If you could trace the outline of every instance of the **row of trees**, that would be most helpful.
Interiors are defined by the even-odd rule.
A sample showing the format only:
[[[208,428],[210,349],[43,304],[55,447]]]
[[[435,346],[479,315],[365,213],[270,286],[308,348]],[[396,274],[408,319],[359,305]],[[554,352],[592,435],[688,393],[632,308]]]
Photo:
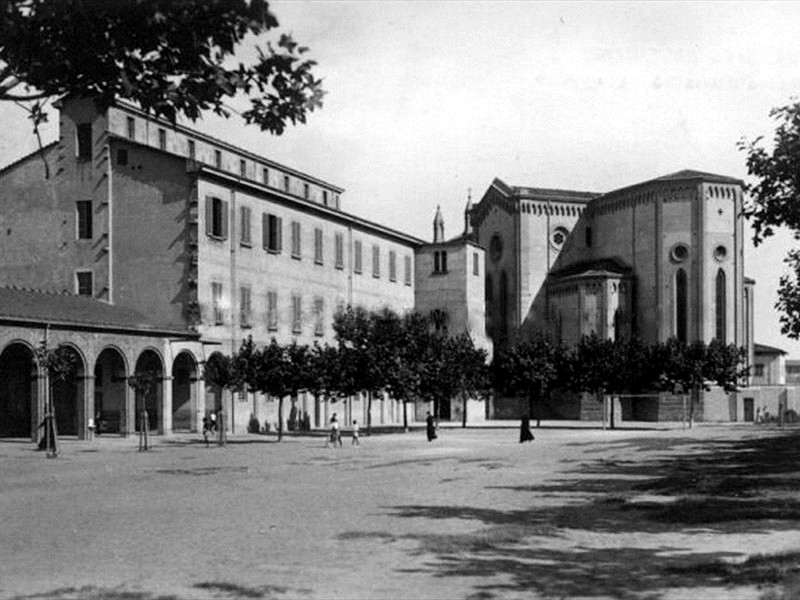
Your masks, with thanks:
[[[275,340],[259,349],[250,337],[233,356],[214,355],[206,364],[205,377],[210,382],[229,390],[258,392],[278,398],[278,437],[283,435],[283,400],[306,390],[317,399],[332,401],[364,393],[367,403],[367,432],[371,431],[371,400],[388,394],[405,404],[432,400],[436,418],[443,403],[458,399],[462,401],[462,424],[466,426],[468,397],[485,397],[493,390],[528,398],[528,416],[541,415],[534,407],[548,400],[554,390],[593,394],[600,400],[609,395],[664,391],[690,395],[689,417],[691,422],[698,393],[714,384],[733,392],[746,375],[744,350],[718,341],[685,344],[675,339],[649,346],[639,339],[606,340],[592,334],[571,348],[542,334],[498,352],[489,366],[486,351],[475,347],[469,335],[447,336],[443,314],[421,315],[415,312],[402,316],[388,309],[372,313],[358,307],[339,312],[334,319],[336,345],[279,345]],[[406,409],[403,426],[408,426]]]
[[[647,392],[665,392],[690,395],[689,418],[691,424],[695,401],[701,390],[708,390],[713,385],[718,385],[728,392],[734,391],[747,375],[744,365],[746,356],[744,349],[713,340],[708,344],[701,341],[686,344],[673,338],[665,342],[649,345],[636,338],[615,340],[603,339],[595,335],[585,336],[574,347],[568,347],[543,335],[537,335],[532,339],[498,352],[493,363],[494,384],[496,389],[529,398],[528,415],[541,414],[533,409],[535,405],[548,400],[552,391],[559,390],[594,394],[601,402],[606,395],[635,394]],[[611,427],[615,423],[612,402]]]
[[[488,393],[491,382],[486,351],[475,347],[467,333],[452,338],[434,326],[441,323],[440,315],[423,315],[412,313],[402,316],[388,309],[372,313],[356,306],[340,312],[334,317],[335,345],[300,345],[295,342],[283,346],[275,340],[259,349],[250,337],[244,341],[237,353],[231,356],[215,355],[205,365],[205,379],[232,392],[246,390],[270,395],[278,399],[278,439],[283,437],[283,402],[286,397],[295,397],[302,391],[307,391],[317,399],[332,401],[364,393],[367,403],[367,433],[371,428],[371,400],[387,394],[404,403],[404,427],[408,427],[406,405],[421,399],[432,400],[437,418],[440,405],[454,398],[462,398],[465,425],[467,398]]]

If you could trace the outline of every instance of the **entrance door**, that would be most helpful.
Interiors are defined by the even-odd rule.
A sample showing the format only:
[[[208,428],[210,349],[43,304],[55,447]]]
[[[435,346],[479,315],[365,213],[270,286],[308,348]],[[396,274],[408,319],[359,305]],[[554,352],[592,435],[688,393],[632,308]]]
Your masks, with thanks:
[[[743,402],[744,422],[754,422],[754,398],[744,398]]]

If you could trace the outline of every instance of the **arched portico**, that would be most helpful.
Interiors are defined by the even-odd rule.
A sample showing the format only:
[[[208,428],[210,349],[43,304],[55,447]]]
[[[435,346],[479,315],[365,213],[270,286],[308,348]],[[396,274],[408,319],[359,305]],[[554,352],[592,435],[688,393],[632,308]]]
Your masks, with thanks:
[[[173,363],[172,370],[172,431],[196,431],[196,424],[197,398],[196,385],[198,378],[198,365],[189,351],[183,351],[178,354]]]
[[[85,382],[86,366],[83,356],[72,345],[61,345],[67,355],[71,356],[74,366],[74,370],[71,376],[63,379],[59,378],[50,380],[53,404],[58,434],[68,436],[81,436],[85,419],[84,409],[85,405]]]
[[[141,387],[135,391],[135,431],[140,431],[141,427],[140,416],[143,409],[147,411],[150,431],[159,431],[163,429],[163,385],[164,369],[162,360],[159,354],[150,348],[141,353],[136,363],[135,374],[147,378],[151,378],[153,382],[153,388]]]
[[[95,390],[94,397],[94,414],[96,433],[103,434],[122,433],[126,431],[126,412],[128,388],[126,381],[127,375],[127,369],[124,356],[121,351],[114,347],[106,347],[98,356],[95,364],[94,373]]]
[[[35,438],[38,395],[37,390],[38,371],[33,352],[27,344],[20,342],[10,343],[0,354],[0,415],[0,437],[14,437]]]

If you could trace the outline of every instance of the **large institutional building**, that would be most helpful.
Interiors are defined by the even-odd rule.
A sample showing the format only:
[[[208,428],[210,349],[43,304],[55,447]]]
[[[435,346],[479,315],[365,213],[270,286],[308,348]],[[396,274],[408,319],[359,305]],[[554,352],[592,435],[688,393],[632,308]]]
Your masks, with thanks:
[[[0,435],[36,436],[46,389],[33,352],[42,341],[72,348],[80,366],[78,382],[55,390],[61,431],[81,437],[99,413],[108,432],[135,432],[135,396],[125,381],[142,368],[160,373],[159,391],[149,407],[152,428],[164,433],[196,430],[206,412],[224,407],[234,431],[245,431],[251,419],[275,424],[276,403],[252,393],[226,394],[202,381],[203,363],[216,352],[235,352],[243,339],[333,343],[332,316],[347,305],[446,314],[450,333],[469,332],[476,344],[489,350],[543,329],[570,343],[591,332],[610,337],[635,334],[650,342],[675,337],[686,340],[719,338],[752,349],[752,282],[743,276],[742,182],[706,173],[683,171],[605,194],[509,186],[496,179],[474,207],[468,202],[463,231],[448,240],[438,210],[431,243],[343,211],[340,187],[184,127],[160,121],[123,102],[99,112],[91,100],[69,100],[60,107],[60,139],[44,149],[48,178],[38,152],[0,169],[0,412]],[[302,395],[295,409],[309,414],[313,426],[323,427],[332,410],[365,422],[365,404],[356,398],[333,407]],[[738,420],[747,410],[739,397],[706,407],[706,419]],[[388,398],[373,405],[372,423],[402,423],[402,406]]]

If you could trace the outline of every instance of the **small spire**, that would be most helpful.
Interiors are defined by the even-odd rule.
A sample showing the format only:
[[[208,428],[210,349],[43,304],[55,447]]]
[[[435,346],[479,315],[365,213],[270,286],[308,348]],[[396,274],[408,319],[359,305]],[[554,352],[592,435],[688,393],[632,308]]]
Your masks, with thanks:
[[[464,212],[464,236],[468,236],[472,235],[473,231],[471,221],[472,202],[471,199],[471,188],[468,188],[468,196],[467,201]]]
[[[437,208],[433,223],[433,228],[434,232],[433,241],[435,243],[440,243],[444,241],[444,223],[439,204]]]

